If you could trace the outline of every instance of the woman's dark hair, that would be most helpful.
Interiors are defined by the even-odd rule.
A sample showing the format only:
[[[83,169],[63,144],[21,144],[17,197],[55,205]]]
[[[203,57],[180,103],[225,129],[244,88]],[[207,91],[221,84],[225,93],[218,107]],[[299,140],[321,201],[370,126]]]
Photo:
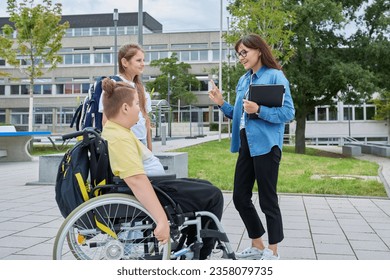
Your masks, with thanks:
[[[108,119],[114,117],[118,114],[119,110],[123,103],[127,103],[130,107],[133,105],[134,95],[137,93],[135,88],[124,82],[115,82],[109,78],[105,78],[102,82],[102,87],[104,91],[103,98],[103,104],[104,110],[103,108],[104,113]]]
[[[277,62],[273,55],[271,51],[271,49],[264,39],[262,39],[259,35],[255,34],[248,34],[250,35],[246,35],[240,39],[236,42],[235,47],[236,52],[238,52],[239,46],[242,44],[248,48],[251,49],[255,49],[260,51],[261,55],[261,60],[262,64],[270,68],[281,70],[282,69],[281,65]]]

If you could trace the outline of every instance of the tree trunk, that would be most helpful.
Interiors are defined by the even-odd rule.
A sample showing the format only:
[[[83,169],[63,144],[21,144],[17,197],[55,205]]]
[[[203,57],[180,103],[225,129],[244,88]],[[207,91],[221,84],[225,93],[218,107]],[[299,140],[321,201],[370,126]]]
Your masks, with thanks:
[[[28,131],[33,131],[33,84],[30,83],[29,96],[29,109],[28,126]]]
[[[306,118],[305,114],[300,114],[296,116],[296,130],[295,135],[296,141],[295,148],[295,152],[299,154],[305,154],[305,132],[306,122]]]

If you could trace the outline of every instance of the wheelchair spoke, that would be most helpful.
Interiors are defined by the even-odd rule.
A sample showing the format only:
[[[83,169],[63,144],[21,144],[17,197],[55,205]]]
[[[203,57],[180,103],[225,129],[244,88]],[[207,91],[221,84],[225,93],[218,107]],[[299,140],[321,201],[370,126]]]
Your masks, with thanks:
[[[169,246],[159,246],[157,240],[154,236],[155,223],[151,217],[141,204],[130,196],[122,194],[106,195],[92,199],[77,208],[66,218],[57,235],[53,251],[53,259],[125,259],[168,259],[169,255],[168,250]]]

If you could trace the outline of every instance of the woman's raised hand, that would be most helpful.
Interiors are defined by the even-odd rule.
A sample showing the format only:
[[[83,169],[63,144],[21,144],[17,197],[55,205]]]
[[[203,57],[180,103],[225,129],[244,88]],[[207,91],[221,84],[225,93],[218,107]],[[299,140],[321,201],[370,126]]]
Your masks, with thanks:
[[[215,84],[213,80],[210,80],[212,84],[212,88],[209,92],[209,98],[216,104],[220,106],[222,106],[224,102],[224,100],[222,94],[218,88]]]

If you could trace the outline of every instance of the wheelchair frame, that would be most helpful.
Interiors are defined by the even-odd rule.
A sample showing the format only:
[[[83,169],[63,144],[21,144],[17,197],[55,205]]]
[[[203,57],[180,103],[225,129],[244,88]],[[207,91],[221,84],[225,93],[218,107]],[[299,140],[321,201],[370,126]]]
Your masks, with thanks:
[[[63,222],[56,236],[53,249],[53,259],[72,259],[81,260],[86,259],[135,260],[169,260],[199,259],[200,251],[203,245],[202,238],[216,238],[216,249],[222,252],[221,258],[236,259],[228,238],[218,218],[212,212],[202,211],[187,213],[183,213],[179,205],[174,202],[165,192],[154,185],[155,191],[169,201],[169,205],[163,205],[170,224],[170,241],[162,246],[155,237],[153,231],[156,225],[152,216],[134,196],[130,194],[130,188],[120,180],[114,180],[114,183],[94,188],[92,194],[98,189],[111,192],[94,197],[83,203],[73,210]],[[89,128],[63,136],[64,140],[82,135],[86,138],[90,134],[101,137],[95,130]],[[196,238],[192,244],[185,244],[187,236],[184,230],[190,226],[196,226]],[[202,228],[202,219],[207,219],[206,228]],[[151,181],[164,178],[160,176],[156,178],[150,178]],[[215,225],[216,229],[208,228],[211,223]]]

